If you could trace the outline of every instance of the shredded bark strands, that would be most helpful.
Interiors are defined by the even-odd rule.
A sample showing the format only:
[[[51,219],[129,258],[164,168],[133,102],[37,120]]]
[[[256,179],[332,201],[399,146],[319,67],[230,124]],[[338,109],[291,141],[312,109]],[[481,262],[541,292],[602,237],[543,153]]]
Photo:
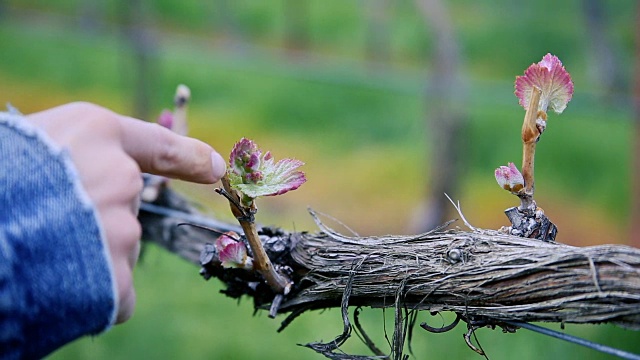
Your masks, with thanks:
[[[378,307],[390,305],[400,284],[404,282],[403,302],[405,307],[432,311],[452,311],[470,316],[483,316],[499,321],[507,320],[582,323],[610,322],[637,329],[640,324],[640,251],[631,247],[612,245],[577,247],[510,236],[492,230],[477,230],[473,232],[454,230],[429,233],[416,236],[349,237],[337,233],[319,223],[322,232],[314,234],[301,234],[291,250],[291,256],[297,264],[303,265],[309,270],[304,280],[313,283],[282,304],[283,310],[312,302],[334,301],[342,296],[353,264],[363,262],[353,279],[350,304]]]
[[[456,312],[456,320],[465,322],[469,331],[465,336],[469,344],[474,329],[485,326],[502,328],[506,333],[518,329],[511,322],[547,322],[583,324],[610,323],[640,331],[640,250],[628,246],[612,245],[577,247],[508,235],[498,231],[475,228],[471,231],[437,229],[428,233],[412,236],[396,236],[364,237],[343,235],[322,224],[312,211],[320,230],[314,233],[289,233],[279,229],[263,228],[258,232],[269,257],[275,266],[293,280],[293,287],[287,295],[275,294],[256,272],[240,269],[222,269],[212,244],[221,233],[239,228],[198,214],[194,207],[170,189],[165,189],[154,204],[143,203],[139,217],[143,226],[143,239],[156,243],[192,262],[203,266],[201,273],[205,278],[218,277],[228,286],[223,292],[234,298],[246,295],[253,298],[255,308],[269,311],[270,315],[289,314],[282,324],[280,331],[298,316],[311,309],[341,308],[345,332],[329,344],[312,343],[308,346],[330,358],[339,359],[378,359],[383,358],[404,359],[403,350],[406,339],[416,335],[414,329],[420,311],[427,311],[423,317],[445,311]],[[396,320],[389,358],[381,355],[375,345],[368,345],[377,356],[365,357],[347,355],[339,351],[339,344],[351,335],[348,307],[394,308]],[[427,331],[438,331],[425,325]]]

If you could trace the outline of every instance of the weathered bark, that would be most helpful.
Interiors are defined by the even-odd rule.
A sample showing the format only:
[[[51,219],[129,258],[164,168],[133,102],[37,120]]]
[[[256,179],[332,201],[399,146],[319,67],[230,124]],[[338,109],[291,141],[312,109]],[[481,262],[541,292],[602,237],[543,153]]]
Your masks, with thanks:
[[[414,236],[350,237],[339,234],[321,225],[318,233],[290,233],[265,227],[260,234],[268,254],[274,264],[288,269],[295,284],[291,292],[275,308],[272,302],[276,296],[257,274],[245,270],[220,268],[215,250],[205,244],[214,242],[218,233],[191,226],[178,226],[181,222],[212,226],[220,231],[237,230],[237,226],[224,224],[199,216],[187,202],[171,190],[166,190],[155,205],[197,215],[188,218],[178,212],[172,216],[159,215],[147,205],[143,205],[140,215],[145,240],[154,242],[196,264],[204,263],[205,275],[218,277],[229,286],[225,292],[232,297],[248,295],[254,298],[256,308],[269,309],[273,313],[290,313],[294,317],[307,310],[340,307],[345,293],[349,291],[348,306],[390,307],[399,306],[407,310],[454,311],[467,322],[482,320],[485,324],[503,326],[505,321],[537,321],[571,323],[611,323],[640,330],[640,250],[628,246],[606,245],[580,248],[553,242],[545,242],[506,235],[493,230],[477,230],[467,232],[459,230],[437,231]]]

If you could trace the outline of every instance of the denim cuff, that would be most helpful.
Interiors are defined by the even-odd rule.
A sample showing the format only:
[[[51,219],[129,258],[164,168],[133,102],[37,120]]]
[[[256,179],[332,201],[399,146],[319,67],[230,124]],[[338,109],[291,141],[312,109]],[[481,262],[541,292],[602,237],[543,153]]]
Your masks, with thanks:
[[[5,358],[40,358],[82,335],[99,333],[109,328],[114,322],[117,310],[116,289],[108,247],[97,212],[80,183],[79,178],[67,152],[49,140],[45,134],[32,126],[19,114],[0,113],[0,355]]]

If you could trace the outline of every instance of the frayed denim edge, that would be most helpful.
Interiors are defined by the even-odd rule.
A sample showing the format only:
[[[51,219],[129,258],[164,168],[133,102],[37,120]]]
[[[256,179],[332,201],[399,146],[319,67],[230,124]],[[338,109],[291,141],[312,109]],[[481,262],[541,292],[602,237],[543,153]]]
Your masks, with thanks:
[[[5,124],[19,131],[28,136],[35,137],[48,147],[53,155],[59,156],[63,159],[65,166],[65,171],[73,183],[76,194],[85,208],[91,211],[98,227],[102,244],[103,253],[107,262],[112,281],[112,290],[114,302],[113,312],[110,316],[109,324],[101,331],[104,332],[110,329],[115,323],[118,313],[119,303],[116,279],[108,243],[105,234],[96,206],[87,194],[80,181],[80,177],[71,159],[67,150],[56,143],[43,131],[34,126],[26,120],[24,116],[14,110],[10,112],[0,112],[0,123]]]

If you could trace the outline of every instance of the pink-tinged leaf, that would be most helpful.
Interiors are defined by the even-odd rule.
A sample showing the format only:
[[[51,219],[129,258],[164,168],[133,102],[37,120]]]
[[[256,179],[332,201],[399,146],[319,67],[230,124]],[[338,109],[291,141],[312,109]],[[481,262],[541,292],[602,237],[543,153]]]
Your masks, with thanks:
[[[221,263],[223,267],[228,268],[240,268],[244,267],[247,261],[247,250],[245,245],[241,242],[235,242],[227,245],[219,252],[218,256]]]
[[[300,187],[307,180],[304,172],[297,170],[300,166],[304,165],[304,162],[294,159],[287,158],[279,161],[269,170],[268,182],[278,190],[266,195],[273,196],[283,194],[289,191],[292,191]],[[266,161],[270,167],[273,161]]]
[[[173,125],[173,114],[170,110],[166,109],[164,109],[159,116],[157,120],[157,123],[162,126],[169,129],[172,129]]]
[[[293,159],[283,159],[274,164],[273,158],[263,162],[264,166],[262,169],[264,176],[262,180],[256,183],[242,184],[238,184],[238,189],[248,196],[254,198],[261,196],[271,196],[280,195],[298,188],[306,181],[306,175],[301,171],[296,169],[305,164],[301,161]]]
[[[566,70],[559,59],[553,55],[547,53],[540,62],[533,64],[526,69],[524,75],[516,77],[515,88],[515,93],[519,100],[520,105],[527,109],[530,101],[532,91],[534,87],[540,88],[542,92],[539,109],[545,111],[550,107],[557,113],[562,113],[571,99],[574,91],[574,86],[569,73]]]
[[[524,179],[521,173],[513,163],[508,163],[508,166],[501,166],[495,170],[495,176],[496,180],[500,186],[504,189],[516,194],[522,189],[524,188]]]

